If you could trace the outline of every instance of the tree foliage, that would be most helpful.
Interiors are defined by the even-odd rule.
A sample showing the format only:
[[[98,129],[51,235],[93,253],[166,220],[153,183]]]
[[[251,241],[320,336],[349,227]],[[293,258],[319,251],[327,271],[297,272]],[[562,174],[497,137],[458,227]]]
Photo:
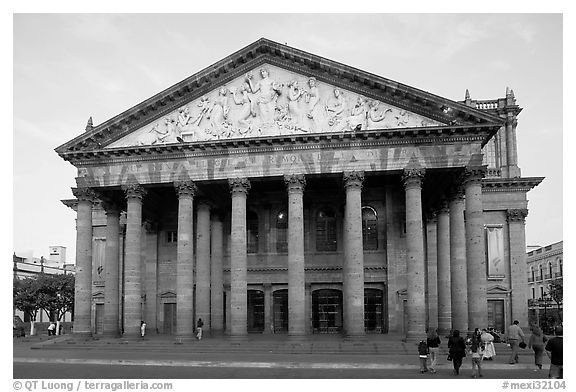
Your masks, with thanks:
[[[556,279],[550,282],[548,286],[548,294],[555,302],[557,304],[558,314],[560,321],[562,320],[561,316],[560,307],[563,301],[563,279],[559,278],[561,279]]]
[[[49,318],[53,315],[56,321],[60,321],[65,313],[73,310],[74,302],[74,298],[75,280],[73,275],[67,274],[62,275],[40,274],[33,278],[14,279],[14,304],[16,308],[28,314],[32,320],[36,320],[38,310],[44,310]]]

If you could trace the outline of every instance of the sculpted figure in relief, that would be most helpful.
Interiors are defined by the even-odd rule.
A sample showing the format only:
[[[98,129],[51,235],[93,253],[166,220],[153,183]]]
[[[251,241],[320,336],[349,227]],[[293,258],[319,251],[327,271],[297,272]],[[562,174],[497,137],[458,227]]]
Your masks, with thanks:
[[[164,143],[168,142],[166,139],[170,136],[170,132],[168,126],[163,130],[159,130],[159,125],[157,122],[150,130],[141,136],[137,143],[139,145],[152,145]],[[164,122],[167,126],[169,119],[166,118]]]
[[[380,108],[380,102],[376,100],[372,100],[369,104],[368,118],[367,125],[368,129],[375,128],[379,128],[386,127],[386,124],[377,124],[385,119],[388,114],[392,112],[390,108],[385,109]]]
[[[364,98],[359,95],[355,104],[351,111],[351,114],[340,122],[335,129],[339,131],[346,131],[355,130],[366,129],[367,111],[366,104]]]
[[[288,97],[288,116],[291,121],[292,125],[297,126],[302,126],[302,115],[300,107],[300,102],[301,98],[306,94],[305,90],[299,88],[298,81],[293,80],[288,83],[288,90],[289,88]]]
[[[230,108],[228,104],[227,89],[224,87],[220,87],[218,95],[206,113],[206,117],[210,120],[210,128],[206,131],[214,137],[219,138],[224,133],[224,129],[230,127],[231,125],[227,118],[229,113]]]
[[[271,122],[272,124],[276,106],[276,99],[281,93],[283,85],[277,83],[269,77],[269,72],[266,68],[262,68],[260,72],[262,79],[256,83],[253,82],[253,77],[251,73],[246,74],[246,79],[252,93],[260,92],[260,93],[256,101],[262,117],[262,122],[266,124]]]
[[[339,122],[346,107],[346,102],[339,89],[335,88],[333,91],[333,96],[327,99],[325,106],[325,110],[327,114],[328,122],[328,126],[333,126]]]
[[[252,126],[251,122],[251,118],[256,116],[255,107],[253,102],[248,93],[249,85],[246,81],[239,89],[231,86],[229,90],[232,94],[235,105],[242,105],[239,114],[237,118],[237,127],[244,131],[239,133],[246,133]],[[232,136],[231,132],[228,137]]]
[[[314,110],[316,106],[320,99],[319,92],[316,81],[315,77],[309,77],[308,83],[310,90],[306,94],[306,100],[308,107],[307,117],[311,119],[314,118]]]

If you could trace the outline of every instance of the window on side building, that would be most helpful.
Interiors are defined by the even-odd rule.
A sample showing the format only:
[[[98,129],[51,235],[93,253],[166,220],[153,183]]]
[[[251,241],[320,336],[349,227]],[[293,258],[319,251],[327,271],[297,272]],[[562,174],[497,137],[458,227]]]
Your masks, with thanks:
[[[372,207],[368,206],[364,206],[362,209],[362,226],[363,248],[365,250],[378,250],[378,224],[377,213]]]

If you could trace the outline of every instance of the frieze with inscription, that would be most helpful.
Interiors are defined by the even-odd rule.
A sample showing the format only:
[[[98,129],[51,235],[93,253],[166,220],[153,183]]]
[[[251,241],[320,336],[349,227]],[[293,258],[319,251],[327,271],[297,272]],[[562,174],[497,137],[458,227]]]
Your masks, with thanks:
[[[439,126],[443,124],[425,117],[316,80],[275,66],[264,65],[189,103],[113,143],[106,147],[120,147],[229,139],[251,138],[269,136],[379,129],[413,127]]]

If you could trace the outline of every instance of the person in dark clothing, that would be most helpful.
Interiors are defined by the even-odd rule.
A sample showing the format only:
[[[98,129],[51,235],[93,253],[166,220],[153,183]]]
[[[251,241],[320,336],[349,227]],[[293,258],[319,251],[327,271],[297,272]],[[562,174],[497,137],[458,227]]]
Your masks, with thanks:
[[[462,364],[462,360],[466,355],[466,347],[464,339],[460,335],[459,330],[454,330],[452,336],[449,338],[448,343],[449,353],[452,359],[454,370],[454,375],[459,375],[459,370]]]
[[[545,348],[547,354],[551,361],[549,372],[549,378],[556,378],[563,379],[563,327],[558,325],[555,329],[555,336],[547,341]]]

